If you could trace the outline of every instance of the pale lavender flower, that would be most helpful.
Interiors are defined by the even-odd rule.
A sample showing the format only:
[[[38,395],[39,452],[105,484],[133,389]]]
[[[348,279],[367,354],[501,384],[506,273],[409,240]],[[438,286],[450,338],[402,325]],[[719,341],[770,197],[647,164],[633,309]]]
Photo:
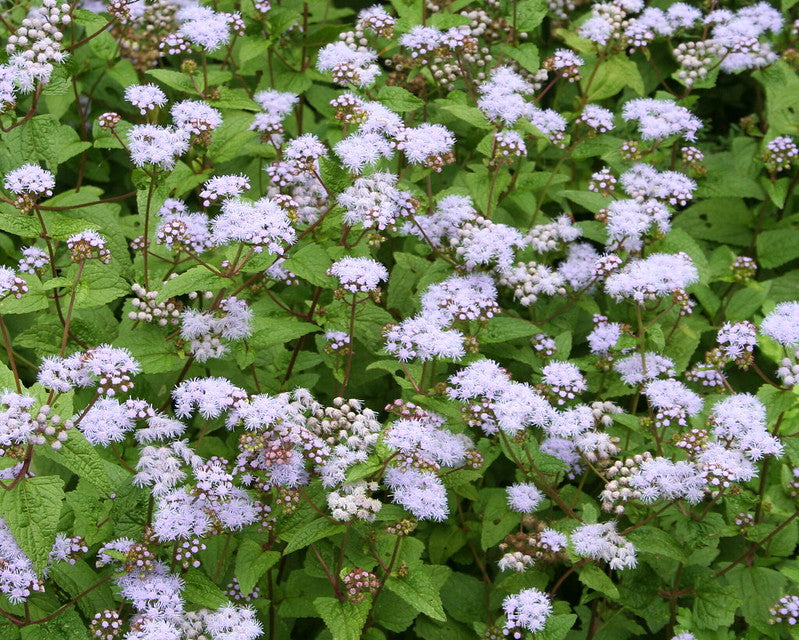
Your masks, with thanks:
[[[327,148],[319,139],[316,135],[308,133],[290,141],[284,152],[286,158],[292,161],[300,167],[311,167],[320,157],[325,156],[327,152]]]
[[[799,302],[794,301],[790,302],[783,302],[777,305],[774,310],[765,317],[760,326],[762,332],[780,344],[786,347],[791,347],[799,342]]]
[[[577,366],[572,363],[564,361],[558,361],[547,364],[542,371],[542,382],[550,388],[552,392],[556,397],[558,404],[564,404],[567,400],[571,400],[575,398],[577,394],[587,390],[587,381],[580,371]]]
[[[175,402],[175,412],[180,417],[188,417],[197,410],[206,419],[217,417],[226,411],[244,402],[247,397],[247,393],[224,378],[208,377],[190,379],[181,383],[173,390],[172,395]]]
[[[389,159],[393,156],[394,148],[390,142],[380,134],[367,132],[359,132],[340,141],[334,147],[334,151],[347,169],[354,174],[360,174],[365,167],[373,165],[382,158]]]
[[[185,100],[173,105],[170,111],[174,122],[178,129],[197,135],[216,129],[222,122],[221,112],[202,101]]]
[[[421,296],[422,316],[435,320],[442,326],[448,326],[457,321],[470,321],[484,319],[489,319],[499,312],[497,301],[497,291],[492,278],[486,274],[474,274],[465,276],[452,276],[440,283],[430,285]]]
[[[655,421],[658,426],[669,426],[675,423],[680,426],[687,426],[687,417],[696,415],[702,410],[703,402],[700,396],[689,389],[682,382],[672,379],[655,380],[647,384],[643,392],[649,403],[655,410]]]
[[[636,550],[634,545],[618,534],[615,520],[603,523],[591,524],[583,524],[577,527],[571,534],[571,542],[575,551],[578,555],[604,561],[608,563],[611,569],[621,570],[627,568],[635,568],[637,564]]]
[[[377,57],[376,52],[370,49],[360,48],[356,49],[341,40],[327,45],[320,50],[317,65],[317,70],[330,72],[334,81],[343,86],[351,83],[361,87],[369,87],[381,73],[380,68],[376,63]]]
[[[162,169],[170,169],[174,168],[177,158],[182,155],[188,150],[190,134],[185,130],[146,124],[148,125],[137,125],[131,128],[127,135],[128,139],[128,149],[134,164],[139,167],[149,164],[154,165]]]
[[[699,274],[690,257],[686,253],[671,254],[655,253],[646,258],[633,260],[620,271],[609,276],[605,283],[605,290],[617,300],[629,299],[640,304],[673,294],[674,292],[683,290],[698,280]]]
[[[435,358],[447,358],[457,360],[465,355],[464,338],[461,331],[444,329],[435,322],[423,316],[415,316],[389,328],[385,333],[386,342],[385,347],[386,351],[403,361],[415,359],[426,361]]]
[[[444,520],[449,512],[447,503],[446,490],[440,479],[433,473],[421,471],[409,466],[409,468],[391,468],[386,471],[384,479],[386,486],[392,491],[393,501],[408,510],[418,519],[430,519],[438,521]]]
[[[49,254],[44,250],[34,246],[29,246],[21,248],[22,257],[18,262],[18,271],[26,273],[33,274],[44,267],[49,264]]]
[[[619,360],[614,365],[614,370],[620,374],[622,381],[631,386],[656,378],[662,374],[671,376],[675,375],[674,362],[667,357],[653,352],[647,352],[643,354],[636,353]]]
[[[78,422],[76,419],[76,424],[91,445],[106,445],[124,440],[127,433],[135,427],[135,421],[128,416],[125,406],[120,404],[118,400],[111,398],[100,398]]]
[[[661,140],[676,135],[683,137],[689,141],[694,141],[698,130],[702,127],[701,122],[686,108],[678,105],[670,100],[661,100],[649,98],[639,98],[626,102],[621,113],[625,121],[636,121],[639,126],[641,136],[643,140]]]
[[[242,175],[222,175],[210,179],[203,184],[203,189],[199,192],[199,197],[202,201],[203,206],[207,207],[217,203],[222,200],[238,197],[251,188],[248,178]]]
[[[506,487],[508,506],[514,511],[527,514],[535,512],[545,497],[533,483],[517,483]]]
[[[691,504],[696,504],[704,498],[706,486],[706,480],[704,474],[692,463],[685,461],[674,462],[662,457],[657,457],[644,460],[629,478],[629,486],[640,492],[640,499],[647,504],[659,499],[670,500],[684,499]]]
[[[352,226],[359,223],[366,228],[373,228],[381,231],[389,228],[393,228],[398,218],[403,217],[412,212],[414,208],[410,194],[396,188],[397,177],[390,173],[383,173],[379,172],[366,177],[356,179],[353,185],[344,190],[337,198],[338,203],[345,209],[344,216],[348,224]]]
[[[523,629],[533,632],[537,632],[543,630],[553,610],[550,598],[547,594],[534,588],[524,589],[516,594],[508,596],[503,600],[503,607],[506,617],[505,630],[518,638],[522,637],[518,630]]]
[[[364,293],[371,292],[377,289],[380,282],[388,280],[388,272],[384,266],[375,260],[364,257],[346,257],[334,263],[329,270],[329,274],[337,277],[342,288],[353,293]]]
[[[604,133],[614,128],[614,114],[609,110],[594,104],[587,104],[583,110],[577,121],[581,122],[595,130],[599,133]]]
[[[34,164],[25,164],[18,168],[8,172],[5,177],[4,188],[18,196],[27,195],[38,197],[43,195],[52,196],[55,185],[55,179],[52,173]]]
[[[256,612],[252,607],[228,604],[205,616],[205,628],[214,640],[255,640],[263,635],[263,627],[256,617]]]
[[[432,168],[436,171],[440,171],[444,164],[453,160],[452,151],[455,141],[455,136],[445,127],[438,124],[423,123],[416,128],[405,128],[397,132],[395,136],[397,149],[403,152],[409,164],[421,164]]]
[[[467,223],[477,221],[478,215],[472,200],[468,196],[450,195],[441,199],[432,215],[416,216],[414,222],[407,222],[403,228],[403,232],[412,234],[424,240],[428,241],[436,247],[443,247],[445,243],[456,239],[458,230]]]
[[[143,85],[134,85],[128,86],[125,90],[125,100],[140,110],[140,114],[144,115],[149,111],[165,105],[167,101],[166,95],[160,88],[153,84],[147,84]]]
[[[258,254],[265,249],[272,254],[282,255],[286,248],[296,242],[296,232],[285,210],[270,198],[262,198],[253,203],[236,198],[226,200],[222,206],[222,213],[212,220],[213,245],[224,245],[238,242],[253,245],[253,250]]]

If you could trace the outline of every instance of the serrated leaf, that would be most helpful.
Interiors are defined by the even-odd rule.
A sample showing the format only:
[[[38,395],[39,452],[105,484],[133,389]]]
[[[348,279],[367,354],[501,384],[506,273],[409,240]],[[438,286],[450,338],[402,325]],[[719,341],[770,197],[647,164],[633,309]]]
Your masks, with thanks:
[[[486,344],[499,343],[520,338],[528,338],[539,332],[539,329],[532,323],[519,318],[502,315],[491,318],[484,329],[482,329],[478,335],[478,342]]]
[[[68,439],[64,442],[59,450],[55,450],[48,446],[39,448],[37,453],[62,465],[74,473],[80,478],[86,480],[102,491],[107,494],[111,492],[111,485],[102,460],[96,450],[76,428],[69,432]]]
[[[254,332],[248,343],[253,346],[262,347],[278,344],[284,344],[312,332],[320,331],[319,327],[315,324],[278,317],[265,317],[257,319]]]
[[[321,157],[319,160],[319,170],[321,178],[325,186],[334,194],[339,194],[351,185],[352,180],[348,172],[342,167],[340,163],[327,157]]]
[[[521,515],[510,510],[507,503],[507,494],[504,488],[490,488],[482,491],[481,495],[485,498],[485,506],[481,520],[482,524],[481,531],[481,547],[485,550],[498,544],[509,533],[516,528],[521,520]]]
[[[186,601],[199,606],[215,610],[227,604],[229,599],[225,593],[209,578],[201,571],[197,569],[191,569],[183,575],[184,587],[182,594]]]
[[[778,267],[799,257],[799,229],[776,229],[762,232],[758,235],[756,243],[758,260],[761,266],[768,268]]]
[[[639,552],[644,552],[659,556],[671,558],[680,562],[684,562],[686,558],[684,550],[671,534],[652,526],[643,526],[630,533],[627,537],[636,547]]]
[[[588,564],[579,572],[579,580],[589,588],[599,592],[613,599],[619,599],[619,594],[618,589],[609,576],[597,566],[593,564]]]
[[[179,369],[185,365],[186,358],[177,354],[174,344],[166,339],[166,334],[164,330],[149,324],[140,324],[134,328],[130,327],[123,327],[116,341],[115,346],[124,347],[130,350],[133,356],[140,364],[142,368],[142,373],[148,374],[157,373],[163,373]]]
[[[550,616],[546,621],[544,629],[534,634],[535,640],[563,640],[574,625],[578,617],[573,614],[560,614]]]
[[[130,293],[130,286],[111,266],[90,261],[85,264],[82,276],[75,289],[75,298],[74,309],[95,307],[106,304]]]
[[[55,540],[64,496],[63,481],[59,476],[40,476],[23,479],[12,491],[0,490],[0,514],[5,520],[13,536],[21,548],[31,560],[36,571],[41,572],[46,565]]]
[[[693,613],[695,622],[700,629],[714,630],[720,628],[729,628],[733,623],[735,616],[735,612],[742,603],[737,596],[733,587],[722,585],[715,577],[706,577],[696,583],[696,594],[693,605]]]
[[[415,110],[421,108],[425,102],[404,88],[397,86],[387,86],[381,87],[377,97],[382,104],[392,110],[401,113]]]
[[[337,523],[331,522],[325,518],[318,518],[310,523],[301,525],[281,534],[281,538],[289,542],[283,552],[284,556],[305,547],[319,540],[341,533],[345,530],[345,526]]]
[[[162,302],[170,298],[197,291],[215,291],[223,286],[224,280],[204,266],[198,265],[190,269],[167,281],[158,292],[157,301]]]
[[[327,275],[327,271],[332,264],[332,260],[322,246],[312,242],[300,248],[295,253],[285,260],[282,266],[293,273],[314,285],[333,289],[336,285],[336,280],[331,276]]]
[[[428,571],[428,567],[423,565],[410,569],[407,575],[401,577],[391,576],[386,580],[385,587],[391,591],[417,610],[436,620],[445,621],[446,617],[441,600],[438,589],[433,582]]]
[[[366,598],[358,604],[348,601],[341,601],[335,598],[319,597],[313,601],[314,606],[326,625],[334,640],[358,640],[362,637],[361,632],[368,616],[371,605],[371,597]]]
[[[456,103],[449,100],[438,100],[437,102],[442,110],[474,127],[481,129],[491,129],[492,125],[488,121],[483,113],[478,108],[467,105]]]
[[[250,594],[257,583],[270,568],[280,560],[281,554],[277,551],[264,551],[262,545],[250,539],[245,539],[239,546],[236,552],[235,575],[238,581],[242,595],[246,596]]]

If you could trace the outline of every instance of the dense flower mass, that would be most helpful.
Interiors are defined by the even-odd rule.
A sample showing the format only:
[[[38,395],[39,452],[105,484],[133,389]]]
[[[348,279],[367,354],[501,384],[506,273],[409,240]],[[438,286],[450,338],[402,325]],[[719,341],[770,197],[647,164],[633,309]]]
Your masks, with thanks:
[[[0,22],[6,56],[0,61],[0,598],[0,639],[132,640],[385,639],[574,640],[788,638],[799,628],[799,457],[798,126],[799,21],[795,1],[477,0],[380,3],[175,0],[22,0],[5,4]]]

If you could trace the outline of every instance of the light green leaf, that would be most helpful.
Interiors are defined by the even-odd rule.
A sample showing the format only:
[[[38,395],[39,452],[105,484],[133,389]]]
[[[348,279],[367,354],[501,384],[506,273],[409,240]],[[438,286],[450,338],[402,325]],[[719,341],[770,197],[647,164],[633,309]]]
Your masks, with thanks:
[[[441,600],[438,589],[432,580],[427,566],[423,565],[410,569],[405,577],[391,576],[387,579],[385,584],[386,588],[394,593],[419,611],[436,620],[445,621],[446,617]]]
[[[377,97],[380,102],[391,110],[401,113],[412,111],[420,108],[425,104],[422,100],[404,88],[397,86],[384,86],[378,93]]]
[[[280,537],[289,542],[282,554],[286,555],[305,547],[319,540],[341,533],[345,530],[345,525],[333,523],[324,518],[319,518],[308,524],[302,524],[286,532],[281,533]]]
[[[618,589],[609,576],[597,566],[593,564],[588,564],[579,572],[579,580],[589,588],[599,592],[613,599],[619,599],[619,594]]]
[[[326,625],[334,640],[358,640],[362,637],[361,632],[368,616],[371,605],[371,597],[366,598],[361,602],[356,604],[348,601],[341,601],[335,598],[319,597],[313,601],[314,606]]]
[[[194,267],[167,281],[158,293],[157,301],[162,302],[167,299],[192,292],[199,291],[216,291],[224,285],[224,280],[203,266],[199,265]]]
[[[37,450],[38,453],[62,465],[74,473],[80,478],[88,481],[106,494],[111,492],[111,487],[109,479],[104,467],[102,459],[94,448],[76,428],[69,432],[68,440],[63,443],[59,450],[55,450],[50,447],[42,447]]]
[[[314,243],[310,243],[300,248],[283,263],[283,267],[312,284],[327,288],[334,288],[337,281],[326,273],[333,261],[321,245]]]
[[[249,595],[259,580],[281,557],[280,551],[263,550],[262,545],[250,539],[245,539],[239,546],[236,552],[235,575],[238,581],[242,595]]]
[[[12,534],[19,545],[32,561],[36,571],[41,572],[46,565],[56,536],[64,495],[62,478],[55,476],[39,476],[23,479],[12,491],[0,490],[0,514],[5,520]]]
[[[310,323],[278,317],[269,317],[257,318],[254,332],[248,343],[254,346],[263,347],[278,344],[284,344],[312,332],[321,331],[318,326]]]
[[[694,620],[700,629],[713,630],[719,628],[729,628],[733,623],[735,616],[735,612],[742,603],[736,594],[735,589],[730,586],[723,586],[717,578],[710,576],[699,580],[695,586],[696,594],[693,605]]]
[[[650,553],[656,556],[671,558],[680,562],[684,562],[686,558],[683,549],[674,538],[668,533],[662,530],[652,526],[643,526],[630,533],[627,537],[636,547],[639,552],[643,552]]]
[[[229,599],[225,593],[209,578],[201,571],[197,569],[191,569],[182,576],[185,584],[182,594],[186,601],[199,606],[215,610],[227,604]]]

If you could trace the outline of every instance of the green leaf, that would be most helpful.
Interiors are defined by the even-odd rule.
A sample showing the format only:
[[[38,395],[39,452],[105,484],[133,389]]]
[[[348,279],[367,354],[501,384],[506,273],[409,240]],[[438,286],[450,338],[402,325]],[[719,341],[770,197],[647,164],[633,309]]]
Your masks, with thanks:
[[[694,620],[700,629],[714,630],[720,628],[729,628],[733,623],[735,616],[735,612],[742,603],[736,594],[735,589],[730,586],[723,586],[717,578],[711,576],[700,579],[695,586],[696,594],[693,605]]]
[[[387,86],[380,89],[377,98],[384,105],[395,112],[402,113],[416,110],[421,108],[425,102],[404,88],[397,86]]]
[[[29,290],[18,299],[12,296],[0,301],[0,314],[5,315],[24,314],[49,308],[49,303],[45,292],[39,279],[36,275],[26,274],[20,274],[28,285]]]
[[[335,288],[336,280],[331,276],[327,275],[327,271],[332,264],[332,260],[322,246],[312,242],[300,248],[283,263],[283,267],[312,284],[327,288]]]
[[[779,60],[773,64],[751,74],[764,86],[766,95],[765,106],[765,117],[769,127],[769,135],[796,135],[799,131],[799,80],[794,69],[785,61]]]
[[[478,108],[453,102],[450,100],[441,99],[436,101],[442,110],[474,127],[481,129],[491,129],[492,125],[487,120],[484,114]]]
[[[17,212],[5,213],[0,213],[0,230],[25,238],[33,238],[38,236],[41,232],[41,228],[38,222],[33,218]],[[3,208],[12,208],[4,203],[3,203]]]
[[[535,640],[563,640],[574,625],[578,617],[573,614],[560,614],[550,616],[546,621],[545,628],[541,631],[534,634]]]
[[[318,326],[310,323],[278,317],[269,317],[257,318],[253,334],[249,341],[250,345],[262,347],[278,344],[284,344],[307,334],[321,330]]]
[[[478,341],[483,344],[500,343],[520,338],[528,338],[539,332],[538,328],[532,323],[519,318],[501,315],[493,317],[489,320],[485,328],[478,335]]]
[[[336,598],[320,597],[313,601],[314,606],[326,625],[334,640],[358,640],[362,637],[361,633],[367,619],[371,606],[371,597],[367,597],[360,604],[347,601],[342,602]]]
[[[786,229],[767,230],[759,234],[756,242],[758,261],[764,268],[772,268],[780,266],[799,257],[799,229]]]
[[[212,272],[204,266],[198,265],[167,281],[158,293],[157,301],[162,302],[170,298],[197,291],[215,291],[223,286],[224,280]]]
[[[589,93],[589,101],[595,101],[602,100],[615,95],[625,87],[631,87],[639,96],[645,93],[643,80],[636,64],[623,53],[619,53],[605,60],[599,59],[594,63],[598,66],[591,82]],[[582,83],[585,89],[588,83],[588,78],[592,77],[590,73],[584,73]]]
[[[618,589],[609,576],[597,566],[593,564],[588,564],[579,572],[579,580],[589,588],[599,592],[607,596],[612,599],[619,599],[619,593]]]
[[[501,52],[511,59],[515,60],[525,69],[531,72],[536,72],[540,69],[539,52],[538,48],[535,44],[529,43],[525,43],[514,46],[505,44],[500,46]]]
[[[199,606],[215,610],[227,604],[229,599],[225,593],[201,571],[197,569],[191,569],[182,576],[185,584],[182,594],[186,601]]]
[[[76,428],[69,431],[68,439],[64,442],[59,450],[55,450],[48,446],[40,447],[36,453],[50,459],[62,465],[74,473],[80,478],[86,480],[106,494],[111,493],[111,485],[102,460],[96,450]]]
[[[281,557],[280,551],[264,551],[262,545],[250,539],[245,539],[239,546],[236,552],[235,575],[238,581],[242,595],[246,596],[250,594],[257,583],[261,578]]]
[[[110,537],[113,532],[113,524],[110,517],[115,503],[111,498],[106,499],[102,492],[85,480],[80,480],[76,490],[66,493],[66,502],[71,507],[74,514],[74,522],[73,526],[75,534],[83,537],[86,541],[87,545],[91,546]]]
[[[490,488],[482,491],[480,496],[485,498],[485,506],[482,517],[481,546],[484,550],[494,546],[504,539],[506,535],[516,528],[521,520],[521,515],[510,510],[507,503],[507,494],[504,488]]]
[[[117,273],[111,265],[104,265],[94,261],[85,262],[82,276],[76,287],[74,309],[94,307],[106,304],[130,293],[130,285]]]
[[[286,555],[303,548],[319,540],[341,533],[345,530],[345,526],[342,524],[333,523],[325,518],[319,518],[308,524],[302,524],[286,532],[281,533],[280,537],[288,542],[288,544],[282,553]]]
[[[5,520],[13,536],[21,548],[31,560],[36,571],[41,572],[46,565],[55,540],[64,497],[63,480],[57,476],[39,476],[24,479],[18,483],[16,487],[10,491],[0,490],[0,514]]]
[[[69,610],[60,614],[52,620],[39,624],[26,626],[21,629],[21,640],[90,640],[87,627],[77,612],[73,610]]]
[[[60,164],[91,146],[90,142],[81,142],[78,134],[71,126],[61,124],[53,114],[34,116],[23,124],[4,134],[3,140],[7,152],[1,155],[0,166],[5,171],[16,168],[26,163],[43,161],[49,170],[55,171]]]
[[[544,0],[518,0],[517,5],[515,9],[507,9],[506,16],[511,16],[515,14],[515,26],[518,31],[525,32],[531,31],[540,25],[547,14],[548,8]],[[508,18],[509,22],[513,19]]]
[[[324,185],[334,194],[339,194],[350,186],[352,182],[350,175],[341,165],[340,163],[327,157],[321,157],[319,160],[319,172]]]
[[[133,356],[140,364],[142,368],[142,373],[148,374],[157,373],[163,373],[179,369],[185,365],[186,357],[176,354],[176,348],[172,342],[166,340],[166,333],[164,329],[148,324],[140,324],[134,328],[124,325],[114,346],[124,347],[130,350]]]
[[[741,608],[744,617],[750,624],[759,622],[767,624],[769,616],[769,608],[775,604],[783,594],[786,581],[786,577],[771,568],[753,566],[749,567],[740,565],[733,568],[727,575],[727,580],[734,589],[742,603]]]
[[[384,586],[422,613],[436,620],[445,621],[446,617],[441,600],[438,589],[433,582],[430,575],[430,570],[428,566],[421,565],[410,569],[405,577],[389,576]]]
[[[639,552],[649,553],[656,556],[671,558],[680,562],[684,562],[686,558],[684,550],[670,534],[662,530],[652,526],[643,526],[630,533],[627,537],[636,547]]]

